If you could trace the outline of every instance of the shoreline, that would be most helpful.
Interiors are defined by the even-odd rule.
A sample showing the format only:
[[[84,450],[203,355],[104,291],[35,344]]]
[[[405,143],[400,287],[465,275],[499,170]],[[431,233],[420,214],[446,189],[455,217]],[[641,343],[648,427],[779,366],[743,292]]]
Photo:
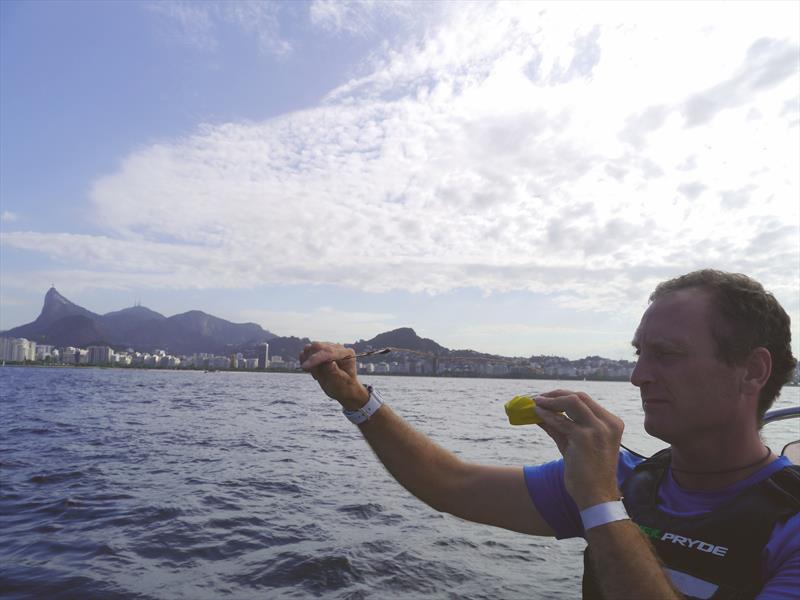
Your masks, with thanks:
[[[91,368],[123,371],[128,370],[170,372],[191,372],[214,373],[218,372],[233,373],[279,373],[305,375],[306,373],[299,369],[222,369],[142,367],[102,365],[33,364],[7,363],[0,367],[75,369],[82,369]],[[358,373],[359,376],[380,377],[416,377],[466,379],[488,379],[574,381],[609,381],[628,382],[629,378],[617,377],[609,377],[605,378],[577,376],[539,375],[518,375],[520,374],[487,376],[476,374],[451,374],[391,373]]]
[[[297,369],[218,369],[184,368],[137,367],[129,366],[97,365],[34,364],[11,363],[5,363],[0,368],[10,367],[33,368],[78,369],[94,368],[98,369],[173,372],[191,372],[214,373],[218,372],[233,373],[277,373],[305,375],[304,371]],[[518,374],[485,376],[477,374],[433,374],[389,373],[358,373],[359,376],[380,377],[416,377],[466,379],[536,380],[566,381],[629,382],[629,378],[621,377],[596,377],[545,375],[522,375]],[[783,387],[800,387],[800,382],[786,382]]]

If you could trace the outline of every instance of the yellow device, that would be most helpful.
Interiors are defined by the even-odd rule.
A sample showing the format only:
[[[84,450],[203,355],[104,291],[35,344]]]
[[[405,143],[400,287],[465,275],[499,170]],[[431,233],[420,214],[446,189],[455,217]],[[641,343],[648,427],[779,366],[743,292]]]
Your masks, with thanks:
[[[520,395],[514,397],[504,405],[510,424],[515,425],[538,424],[543,420],[537,414],[535,409],[536,403],[531,397],[524,395]]]

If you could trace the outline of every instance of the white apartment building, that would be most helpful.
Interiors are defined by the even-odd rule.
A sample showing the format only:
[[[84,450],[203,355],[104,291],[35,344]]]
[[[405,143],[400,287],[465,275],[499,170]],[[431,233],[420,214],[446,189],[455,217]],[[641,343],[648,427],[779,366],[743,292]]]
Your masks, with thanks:
[[[124,366],[130,365],[132,361],[131,355],[126,353],[114,353],[112,356],[112,363]]]
[[[60,362],[64,364],[76,364],[78,361],[75,355],[78,353],[78,349],[74,347],[63,347],[60,358]]]
[[[36,360],[36,350],[37,344],[24,338],[0,338],[0,360],[15,362],[23,362],[27,360]]]
[[[36,344],[35,356],[36,360],[42,360],[53,357],[54,350],[55,350],[54,346],[50,345],[40,344]]]

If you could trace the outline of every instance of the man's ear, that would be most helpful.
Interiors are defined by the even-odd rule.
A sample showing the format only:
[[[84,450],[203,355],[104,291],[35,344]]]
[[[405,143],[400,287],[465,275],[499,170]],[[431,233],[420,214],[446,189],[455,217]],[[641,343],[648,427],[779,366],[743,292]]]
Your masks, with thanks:
[[[758,396],[761,390],[765,385],[771,374],[772,364],[771,354],[768,349],[761,347],[757,347],[750,352],[743,365],[745,370],[741,384],[741,392]]]

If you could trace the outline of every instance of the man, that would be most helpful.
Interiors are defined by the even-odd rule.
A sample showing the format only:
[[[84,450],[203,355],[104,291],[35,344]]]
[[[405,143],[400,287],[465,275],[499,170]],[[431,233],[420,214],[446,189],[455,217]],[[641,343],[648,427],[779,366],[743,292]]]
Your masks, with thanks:
[[[329,396],[338,400],[389,472],[409,491],[435,509],[466,519],[534,535],[565,537],[584,536],[588,542],[584,578],[584,597],[648,599],[675,598],[800,598],[800,471],[765,447],[759,436],[761,419],[796,366],[790,347],[789,318],[772,295],[747,276],[703,269],[663,283],[654,291],[632,342],[639,357],[630,381],[640,389],[647,432],[671,444],[669,449],[646,460],[619,448],[624,423],[583,392],[556,390],[535,398],[542,428],[554,439],[564,459],[525,469],[482,466],[466,463],[414,430],[381,401],[379,393],[358,383],[352,349],[318,342],[306,346],[299,359]]]

